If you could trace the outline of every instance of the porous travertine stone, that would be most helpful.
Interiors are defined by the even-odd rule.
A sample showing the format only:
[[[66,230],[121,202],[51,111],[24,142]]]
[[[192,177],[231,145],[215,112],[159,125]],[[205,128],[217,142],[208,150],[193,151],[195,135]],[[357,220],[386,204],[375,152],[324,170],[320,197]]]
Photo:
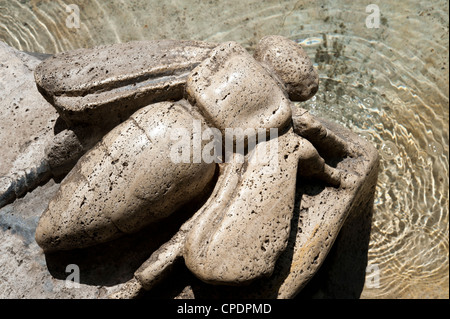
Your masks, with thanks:
[[[34,234],[39,217],[45,209],[49,201],[57,191],[60,186],[52,180],[46,184],[38,187],[13,203],[0,208],[0,267],[1,271],[0,280],[0,299],[46,299],[98,298],[100,291],[105,290],[99,287],[80,284],[79,289],[67,288],[65,281],[54,278],[49,271],[45,256],[34,240]]]
[[[353,134],[339,127],[326,123],[294,108],[291,103],[280,103],[278,108],[273,108],[272,101],[282,101],[290,92],[279,74],[272,73],[278,66],[261,65],[246,56],[246,52],[233,44],[234,48],[215,62],[207,61],[217,90],[199,98],[187,97],[198,107],[193,109],[185,100],[177,103],[159,103],[140,110],[129,120],[116,128],[85,156],[63,182],[60,190],[49,206],[56,208],[54,212],[43,214],[36,236],[46,251],[83,247],[109,240],[122,234],[134,232],[147,223],[158,220],[175,209],[177,199],[183,198],[187,190],[187,202],[196,196],[211,180],[217,165],[200,162],[198,171],[191,163],[178,171],[161,156],[169,154],[174,142],[160,135],[170,127],[192,128],[192,119],[203,120],[197,111],[206,114],[212,110],[221,116],[226,112],[240,125],[255,129],[265,123],[262,114],[268,107],[272,112],[274,126],[284,128],[277,140],[282,143],[278,153],[278,166],[251,161],[253,154],[265,145],[259,144],[240,161],[242,154],[236,154],[236,161],[219,165],[221,170],[216,187],[208,200],[180,229],[172,238],[155,251],[135,274],[135,278],[128,283],[129,290],[122,291],[117,296],[136,297],[142,289],[154,289],[156,284],[168,276],[176,261],[182,259],[197,277],[208,283],[232,285],[245,283],[250,285],[234,290],[230,287],[207,285],[186,275],[187,286],[183,291],[184,296],[195,290],[196,297],[207,296],[289,298],[295,296],[314,274],[325,258],[348,214],[356,214],[358,209],[369,206],[376,182],[377,155],[375,150]],[[67,130],[58,134],[48,152],[50,161],[54,167],[64,166],[65,153],[72,154],[82,152],[84,145],[77,143],[75,132]],[[250,76],[238,85],[231,83],[229,75],[238,75],[241,66],[255,73],[258,86]],[[233,100],[242,88],[257,95],[266,96],[266,100],[245,99],[245,94]],[[231,73],[214,69],[214,63],[229,61]],[[270,214],[266,206],[274,202],[282,202],[274,214]],[[225,99],[217,111],[212,104],[217,97]],[[291,129],[291,116],[284,120],[286,104],[293,112]],[[265,95],[270,80],[278,89],[272,88],[271,95]],[[95,88],[99,72],[90,82]],[[90,96],[88,85],[80,89]],[[140,210],[144,205],[157,210]],[[93,105],[94,110],[103,107],[100,103]],[[328,166],[325,162],[332,163],[336,168]],[[249,116],[240,116],[247,110]],[[270,156],[264,159],[272,164]],[[265,144],[275,143],[275,139]],[[177,168],[184,164],[176,163]],[[274,127],[268,124],[264,128]]]
[[[352,149],[353,146],[331,131],[318,120],[314,117],[306,110],[296,106],[292,106],[292,120],[294,131],[299,135],[307,139],[314,144],[316,148],[322,156],[329,158],[342,158],[347,156],[351,156],[351,154],[358,154],[358,149]]]
[[[16,198],[22,196],[28,191],[49,179],[51,175],[50,168],[45,158],[45,147],[52,142],[53,135],[53,127],[58,115],[55,109],[42,96],[38,91],[34,82],[33,71],[38,64],[42,62],[41,60],[10,47],[4,43],[0,41],[0,103],[1,107],[0,116],[0,152],[1,156],[0,165],[0,208],[11,202]]]
[[[41,92],[57,109],[66,122],[72,125],[81,123],[112,127],[123,121],[136,110],[151,103],[168,100],[175,101],[182,98],[187,74],[206,57],[215,44],[195,41],[156,40],[158,41],[139,41],[102,46],[90,49],[80,49],[57,54],[45,61],[36,68],[35,74],[36,84]]]
[[[60,178],[67,174],[84,152],[91,147],[106,133],[95,127],[64,129],[65,124],[60,119],[56,110],[37,90],[33,74],[36,67],[51,55],[36,54],[39,58],[14,49],[0,42],[0,89],[0,103],[2,108],[0,114],[0,134],[2,159],[0,163],[0,207],[12,202],[41,184],[45,183],[53,177]]]
[[[114,129],[96,146],[83,157],[62,183],[60,191],[40,220],[35,239],[47,251],[83,247],[113,239],[124,233],[133,233],[148,224],[168,215],[180,206],[192,200],[213,177],[214,165],[192,167],[168,161],[175,143],[168,136],[174,128],[192,129],[193,123],[187,123],[197,118],[225,132],[225,139],[247,140],[252,136],[255,140],[261,129],[267,135],[273,128],[281,135],[266,142],[260,142],[247,154],[237,152],[231,161],[246,157],[236,169],[226,171],[225,181],[234,181],[235,185],[222,191],[221,206],[212,206],[204,209],[202,214],[191,227],[182,253],[187,266],[196,276],[207,282],[233,285],[248,283],[258,278],[271,276],[278,257],[286,246],[293,207],[296,175],[319,177],[334,186],[340,185],[340,173],[327,165],[308,141],[293,133],[291,126],[291,104],[278,80],[239,45],[233,41],[218,46],[189,74],[186,85],[186,95],[193,108],[184,100],[177,104],[163,103],[151,105],[133,114],[130,119]],[[175,189],[186,187],[190,195],[182,197]],[[183,171],[192,172],[187,183],[182,183]],[[275,205],[281,206],[273,211]],[[152,281],[143,277],[145,282]]]
[[[36,233],[36,240],[45,251],[85,247],[110,240],[124,233],[132,233],[151,223],[166,217],[198,195],[212,178],[215,171],[215,163],[195,162],[191,160],[187,163],[175,163],[170,156],[175,142],[169,130],[179,128],[192,130],[194,116],[178,103],[161,102],[139,110],[129,119],[111,131],[92,149],[83,156],[62,183],[59,191],[40,220]]]
[[[169,276],[171,268],[177,261],[183,257],[186,236],[189,234],[199,218],[209,211],[222,210],[229,203],[238,184],[240,179],[240,175],[233,173],[242,169],[244,161],[232,161],[229,165],[219,164],[220,170],[219,176],[212,193],[202,207],[187,221],[181,226],[179,231],[166,243],[154,252],[147,261],[146,260],[135,273],[136,283],[134,280],[130,283],[132,287],[131,291],[128,289],[130,285],[128,284],[116,294],[113,298],[131,297],[142,290],[150,290],[157,284]]]
[[[255,59],[259,61],[274,73],[285,86],[289,95],[289,99],[293,101],[304,101],[309,99],[317,92],[319,84],[319,76],[311,61],[301,46],[293,41],[281,36],[272,36],[263,37],[259,42],[255,50],[254,55]]]
[[[359,153],[352,153],[342,158],[336,157],[327,157],[327,161],[339,161],[337,167],[342,173],[341,183],[339,187],[330,187],[325,184],[314,179],[303,179],[297,180],[295,196],[295,201],[288,242],[286,247],[277,260],[273,273],[269,278],[264,278],[255,281],[246,286],[232,287],[206,284],[196,279],[185,275],[178,277],[179,282],[177,298],[259,298],[276,298],[285,299],[295,297],[310,281],[324,262],[335,241],[339,239],[338,234],[348,218],[358,219],[372,209],[379,165],[379,157],[376,149],[365,140],[341,126],[320,120],[324,128],[328,130],[343,140],[352,149],[357,149]],[[162,292],[170,295],[175,292],[167,286],[151,286],[155,290],[149,296],[161,296]],[[369,234],[355,231],[350,240],[354,241],[354,249],[367,249],[356,244]],[[346,269],[340,269],[339,256],[335,256],[336,263],[328,266],[345,273]],[[165,254],[169,256],[172,251],[166,249]],[[358,265],[364,269],[366,265]],[[355,259],[355,263],[361,263]],[[172,243],[172,247],[177,247]],[[340,284],[345,285],[345,281]]]
[[[54,175],[59,176],[63,175],[69,171],[73,167],[84,151],[84,147],[74,132],[74,131],[66,129],[61,132],[54,137],[52,143],[48,145],[45,151],[45,156],[49,165],[52,169]]]
[[[266,129],[275,128],[282,129],[289,124],[291,115],[290,102],[271,75],[241,46],[234,42],[227,42],[216,47],[211,53],[210,57],[193,70],[186,83],[186,91],[189,101],[197,106],[206,119],[214,126],[224,131],[226,138],[233,138],[237,140],[244,139],[243,133],[233,132],[235,136],[228,137],[225,129],[232,129],[237,128]]]

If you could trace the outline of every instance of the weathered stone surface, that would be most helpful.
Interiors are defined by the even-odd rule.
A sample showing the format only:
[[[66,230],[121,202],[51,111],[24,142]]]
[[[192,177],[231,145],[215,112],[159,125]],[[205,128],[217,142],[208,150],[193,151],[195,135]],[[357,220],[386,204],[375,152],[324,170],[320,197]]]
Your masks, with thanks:
[[[221,130],[238,128],[243,129],[249,128],[254,130],[258,128],[265,129],[275,128],[282,129],[290,123],[291,111],[290,102],[271,75],[243,48],[235,42],[229,42],[220,45],[212,51],[210,57],[193,70],[186,83],[186,90],[188,97],[192,104],[196,105],[208,121]],[[243,133],[233,132],[235,136],[229,138],[244,139]]]
[[[179,214],[175,214],[157,224],[152,225],[133,235],[128,235],[106,243],[83,249],[50,253],[44,253],[34,239],[35,231],[39,218],[46,209],[50,200],[55,196],[61,185],[51,180],[47,184],[38,187],[13,203],[0,209],[0,271],[0,298],[5,299],[13,298],[28,299],[86,299],[106,298],[110,293],[115,292],[125,282],[131,278],[138,267],[147,259],[149,255],[176,232],[182,222],[192,213],[186,206]],[[66,279],[75,274],[73,270],[67,270],[69,265],[75,265],[79,267],[79,278],[72,277],[72,280],[79,280],[79,285],[73,282],[66,283]]]
[[[215,170],[215,163],[194,163],[193,159],[186,163],[177,163],[172,161],[170,155],[176,142],[171,135],[171,129],[187,129],[193,134],[193,115],[178,103],[162,102],[144,108],[133,114],[130,119],[113,129],[92,149],[83,156],[63,181],[59,192],[50,203],[47,211],[42,215],[36,233],[36,241],[46,251],[85,247],[110,240],[126,233],[132,233],[151,223],[168,216],[181,206],[194,199],[213,178]]]
[[[293,101],[304,101],[309,99],[317,92],[319,85],[319,78],[317,70],[313,66],[311,61],[300,45],[282,36],[268,36],[261,39],[258,44],[254,54],[255,59],[259,61],[269,69],[272,70],[285,86],[289,95],[289,99]]]
[[[111,256],[117,256],[122,248],[130,258],[127,262],[136,265],[142,264],[142,254],[151,255],[119,293],[118,297],[135,297],[142,294],[142,289],[152,289],[150,296],[162,286],[154,286],[167,278],[172,269],[180,265],[179,260],[185,260],[188,267],[201,281],[189,273],[181,272],[180,284],[169,283],[170,296],[187,297],[291,298],[300,291],[317,271],[331,247],[348,215],[370,206],[376,180],[378,160],[376,151],[364,141],[338,126],[325,123],[293,108],[293,127],[278,138],[277,142],[284,142],[277,154],[279,161],[293,162],[270,171],[271,166],[251,162],[252,150],[245,157],[245,162],[220,164],[221,172],[215,189],[204,205],[179,229],[180,221],[188,215],[175,215],[174,224],[161,222],[163,226],[143,229],[151,239],[148,246],[139,234],[131,242],[144,244],[130,246],[129,235],[122,241],[115,241],[65,254],[65,252],[48,253],[52,250],[76,248],[107,241],[118,235],[142,229],[142,220],[150,216],[158,220],[161,216],[139,209],[153,200],[153,208],[160,207],[163,214],[180,208],[172,200],[182,197],[177,185],[192,187],[195,192],[190,199],[205,195],[205,190],[212,184],[216,164],[209,164],[198,170],[188,167],[174,176],[166,173],[175,171],[169,162],[161,161],[159,150],[167,156],[174,142],[160,135],[177,124],[184,129],[202,117],[185,100],[178,103],[160,103],[136,112],[131,119],[116,128],[79,162],[79,167],[68,175],[50,206],[63,197],[61,208],[56,208],[63,214],[44,214],[36,234],[47,251],[46,258],[47,267],[53,277],[64,279],[54,268],[76,257],[79,251],[88,261],[109,245]],[[251,70],[255,71],[259,85],[255,85],[251,77],[238,85],[222,86],[229,91],[224,100],[234,96],[243,87],[257,94],[271,80],[280,88],[281,96],[285,96],[280,77],[271,75],[271,67],[257,69],[256,62]],[[272,108],[271,103],[248,103],[250,116],[240,118],[239,99],[231,103],[224,103],[218,111],[227,111],[242,125],[262,115],[257,104],[265,108]],[[128,270],[111,281],[105,280],[106,276],[89,276],[85,283],[115,285],[118,290],[131,274]],[[2,221],[3,231],[10,233],[19,223],[15,223],[13,205],[3,209]],[[292,104],[287,103],[289,118],[284,122],[285,111],[278,114],[271,119],[279,128],[290,124]],[[199,112],[208,113],[217,91],[210,93],[210,101],[202,104],[190,96],[190,101],[197,103]],[[275,214],[270,214],[264,205],[279,201],[284,201]],[[145,167],[130,161],[140,159],[144,162],[155,158],[158,166]],[[249,284],[238,288],[209,285],[204,283]],[[83,290],[70,296],[83,296],[85,292],[95,292],[97,288],[83,286]],[[246,61],[243,53],[224,55],[223,60],[237,58]],[[227,72],[223,71],[217,78],[217,83],[227,83]],[[58,233],[58,226],[68,226],[75,232]],[[104,270],[114,272],[118,265],[105,263]],[[70,131],[60,135],[63,146],[65,138],[72,142]],[[151,144],[155,149],[141,158],[147,144]],[[82,145],[67,143],[68,150],[79,150]],[[88,193],[96,188],[102,189],[100,198]],[[138,257],[128,250],[135,246],[142,252]],[[70,213],[64,212],[65,206],[70,207],[71,196],[75,197]],[[239,61],[231,71],[232,76],[239,72]],[[272,230],[260,236],[261,225]],[[97,297],[104,296],[106,289],[99,287]],[[210,252],[224,258],[204,258]],[[65,149],[57,147],[51,154],[57,155]],[[109,217],[101,214],[104,207],[111,212]],[[250,128],[260,127],[261,122],[255,121]],[[293,132],[308,136],[309,142]],[[50,225],[50,219],[57,220],[56,227]],[[202,176],[201,171],[211,172],[211,176]],[[268,218],[254,218],[256,212]],[[272,115],[285,106],[282,102]],[[115,199],[107,199],[112,195],[117,187]],[[153,178],[142,180],[149,172]],[[43,291],[26,287],[25,291]],[[175,234],[170,241],[167,233]],[[201,180],[203,185],[191,185]],[[105,199],[107,204],[96,202]],[[25,237],[32,237],[30,230]],[[263,147],[261,143],[253,151]],[[128,153],[120,154],[124,148]],[[186,177],[186,185],[181,175]],[[265,196],[265,201],[257,202]],[[310,142],[319,150],[319,154]]]
[[[183,224],[174,236],[167,242],[155,251],[139,268],[135,273],[135,277],[137,283],[133,280],[120,290],[117,294],[111,297],[118,298],[130,298],[140,294],[143,287],[146,290],[151,290],[157,284],[168,277],[171,273],[174,264],[183,257],[186,237],[190,232],[201,216],[207,211],[222,210],[229,202],[240,179],[239,174],[232,174],[243,167],[243,162],[234,161],[227,165],[219,164],[220,172],[216,183],[212,192],[209,197],[193,216]],[[132,287],[130,292],[130,283]]]
[[[111,127],[121,122],[138,109],[151,103],[169,100],[175,101],[181,99],[183,95],[186,76],[198,63],[205,59],[215,44],[196,41],[157,40],[159,41],[140,41],[102,46],[90,49],[81,49],[57,54],[45,61],[36,68],[35,75],[37,85],[42,93],[57,109],[66,122],[71,125],[85,123]]]
[[[2,158],[0,162],[0,207],[12,201],[17,197],[24,195],[27,191],[46,181],[51,175],[49,166],[45,159],[45,148],[51,141],[53,137],[53,128],[58,116],[56,111],[42,96],[36,88],[33,75],[33,70],[42,60],[14,49],[0,42],[0,104],[1,108],[0,115],[0,146]]]
[[[58,176],[62,176],[66,174],[73,167],[84,152],[85,148],[80,141],[76,135],[74,131],[66,129],[54,136],[51,144],[48,145],[45,150],[45,156],[47,160],[48,164],[52,171],[52,174]]]
[[[377,180],[379,160],[377,150],[366,141],[348,130],[336,124],[321,122],[329,130],[344,140],[354,149],[359,149],[358,153],[352,153],[348,156],[343,158],[326,158],[328,162],[337,162],[336,167],[342,172],[340,188],[327,187],[313,181],[308,184],[299,183],[296,194],[300,197],[299,216],[295,239],[290,242],[294,246],[288,248],[284,255],[280,257],[279,265],[283,268],[275,271],[276,275],[271,284],[283,277],[283,282],[277,292],[277,298],[292,298],[302,289],[313,276],[325,259],[348,215],[359,215],[363,209],[371,209]]]
[[[37,89],[33,74],[34,69],[49,55],[36,55],[36,57],[14,49],[0,42],[0,58],[2,62],[0,66],[0,135],[2,160],[0,162],[0,207],[12,202],[17,198],[24,195],[42,183],[46,183],[50,178],[65,175],[73,166],[78,158],[89,148],[93,145],[91,141],[97,139],[100,132],[90,127],[87,134],[79,131],[75,133],[61,128],[61,121],[55,108],[44,99]]]

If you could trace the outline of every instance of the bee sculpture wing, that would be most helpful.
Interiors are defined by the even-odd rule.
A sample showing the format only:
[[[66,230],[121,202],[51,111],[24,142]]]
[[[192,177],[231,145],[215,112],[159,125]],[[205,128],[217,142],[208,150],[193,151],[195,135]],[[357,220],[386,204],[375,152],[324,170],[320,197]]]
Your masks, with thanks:
[[[184,87],[187,75],[192,69],[207,57],[211,50],[217,44],[196,41],[156,40],[154,41],[139,41],[101,46],[88,49],[79,49],[57,54],[41,63],[35,70],[35,79],[38,88],[57,110],[67,123],[72,125],[79,124],[92,124],[112,127],[124,120],[138,109],[149,104],[164,101],[176,101],[183,97]]]

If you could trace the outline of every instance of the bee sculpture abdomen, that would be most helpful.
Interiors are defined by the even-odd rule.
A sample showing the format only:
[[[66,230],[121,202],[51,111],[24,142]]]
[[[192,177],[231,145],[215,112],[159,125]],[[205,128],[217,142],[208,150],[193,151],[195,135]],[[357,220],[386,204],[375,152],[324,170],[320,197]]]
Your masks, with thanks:
[[[172,129],[179,128],[193,133],[193,115],[184,107],[177,103],[161,102],[141,109],[135,113],[126,121],[112,130],[101,141],[82,157],[62,183],[59,191],[41,218],[36,233],[36,241],[45,251],[68,249],[84,247],[108,241],[125,233],[132,233],[153,222],[166,217],[197,196],[213,178],[215,170],[215,163],[196,162],[176,163],[171,156],[175,142],[171,135]]]

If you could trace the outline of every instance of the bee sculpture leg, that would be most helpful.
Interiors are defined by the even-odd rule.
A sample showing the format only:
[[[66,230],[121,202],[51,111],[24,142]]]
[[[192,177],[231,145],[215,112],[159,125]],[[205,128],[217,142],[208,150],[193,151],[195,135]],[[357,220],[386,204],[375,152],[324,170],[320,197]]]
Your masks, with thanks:
[[[353,156],[359,155],[359,151],[351,146],[344,140],[328,129],[316,118],[305,109],[297,107],[292,104],[292,119],[294,130],[294,132],[310,141],[320,153],[327,157],[342,158],[348,156],[352,157]]]

